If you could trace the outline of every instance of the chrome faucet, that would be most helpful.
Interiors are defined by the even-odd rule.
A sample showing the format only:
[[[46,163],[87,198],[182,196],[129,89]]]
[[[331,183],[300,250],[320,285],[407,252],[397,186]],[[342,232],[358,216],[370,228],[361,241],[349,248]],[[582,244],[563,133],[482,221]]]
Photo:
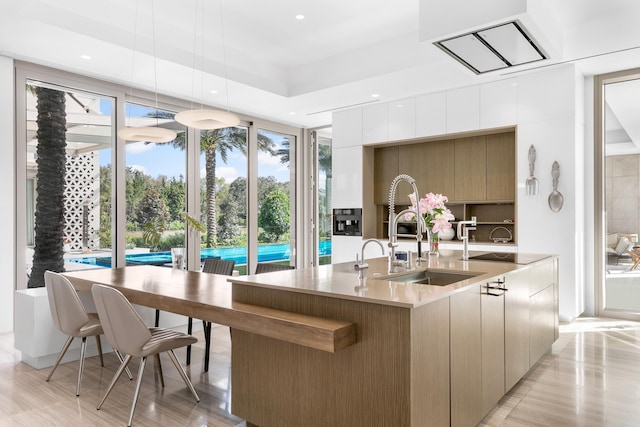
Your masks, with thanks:
[[[457,229],[457,235],[459,239],[463,241],[463,251],[462,260],[469,260],[468,247],[468,237],[469,239],[468,232],[470,230],[475,230],[476,224],[476,217],[472,215],[471,220],[463,221],[459,221]]]
[[[398,246],[397,237],[416,237],[420,249],[423,235],[423,229],[427,234],[427,241],[430,241],[429,231],[426,225],[425,221],[420,212],[419,199],[419,194],[414,180],[410,175],[402,174],[396,177],[392,182],[389,193],[389,241],[388,245],[390,249],[389,262],[389,272],[395,272],[395,267],[399,265],[395,258],[395,248]],[[416,205],[415,209],[412,207],[406,209],[397,214],[395,212],[395,195],[397,187],[400,181],[407,181],[412,187]],[[408,213],[413,213],[416,217],[416,235],[404,234],[398,234],[397,229],[398,222],[400,217]],[[420,263],[422,253],[417,253],[417,262]]]
[[[369,243],[373,242],[377,243],[380,247],[382,251],[382,255],[385,255],[384,247],[381,242],[375,239],[369,239],[364,241],[361,249],[361,255],[359,260],[357,252],[356,254],[356,263],[354,267],[357,272],[358,270],[358,279],[366,279],[366,271],[369,267],[367,263],[365,262],[364,251],[366,247]]]

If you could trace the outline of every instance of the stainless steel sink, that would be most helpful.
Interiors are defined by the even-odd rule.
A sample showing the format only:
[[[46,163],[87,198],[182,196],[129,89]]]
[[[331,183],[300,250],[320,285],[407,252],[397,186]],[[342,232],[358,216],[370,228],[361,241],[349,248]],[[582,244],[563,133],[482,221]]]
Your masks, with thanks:
[[[445,286],[454,283],[472,278],[479,275],[479,273],[473,273],[449,272],[426,270],[403,274],[386,278],[386,280],[407,283],[441,286]]]

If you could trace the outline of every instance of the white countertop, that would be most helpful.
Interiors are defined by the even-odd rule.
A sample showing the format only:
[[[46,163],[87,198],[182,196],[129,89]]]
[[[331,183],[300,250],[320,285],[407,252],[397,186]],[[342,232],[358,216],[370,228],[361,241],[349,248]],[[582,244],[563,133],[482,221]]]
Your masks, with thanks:
[[[328,297],[411,308],[416,308],[463,290],[471,286],[512,271],[527,268],[527,265],[552,256],[553,255],[517,253],[517,263],[489,261],[461,261],[461,251],[448,251],[448,256],[430,257],[421,266],[403,270],[392,275],[388,274],[388,257],[382,257],[365,260],[369,265],[366,274],[367,278],[363,281],[358,279],[358,274],[354,268],[355,262],[328,265],[229,278],[230,282],[236,284],[279,289]],[[394,281],[392,277],[427,269],[478,274],[475,277],[443,286],[416,284]]]

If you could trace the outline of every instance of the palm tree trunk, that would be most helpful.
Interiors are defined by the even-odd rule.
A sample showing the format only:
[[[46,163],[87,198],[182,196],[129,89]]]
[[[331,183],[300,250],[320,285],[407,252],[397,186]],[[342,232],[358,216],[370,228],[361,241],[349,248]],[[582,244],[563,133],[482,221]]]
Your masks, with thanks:
[[[28,285],[29,288],[44,287],[44,272],[48,270],[59,272],[64,271],[63,249],[64,227],[64,196],[66,165],[66,126],[65,93],[61,91],[45,88],[37,87],[37,141],[37,172],[36,177],[37,193],[35,213],[35,243],[32,270]]]
[[[217,233],[216,190],[216,151],[215,146],[205,150],[206,191],[206,214],[207,222],[206,247],[214,247],[215,245]]]

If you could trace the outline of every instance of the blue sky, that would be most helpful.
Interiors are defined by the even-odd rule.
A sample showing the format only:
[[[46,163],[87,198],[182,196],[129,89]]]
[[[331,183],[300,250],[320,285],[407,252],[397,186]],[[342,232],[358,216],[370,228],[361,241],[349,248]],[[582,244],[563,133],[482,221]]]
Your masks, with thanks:
[[[180,174],[185,175],[185,152],[174,148],[169,144],[146,144],[142,142],[129,142],[126,149],[126,165],[142,171],[154,177],[161,175],[177,178]],[[216,176],[223,178],[229,183],[239,176],[247,177],[247,161],[245,156],[238,151],[228,153],[226,165],[218,154],[217,159]],[[260,176],[272,175],[280,182],[289,182],[289,170],[287,166],[280,163],[279,157],[273,157],[265,153],[259,153],[258,158],[259,163],[258,172]],[[201,176],[204,176],[205,163],[203,154],[200,162]]]
[[[175,148],[170,144],[146,144],[142,142],[128,142],[126,148],[126,165],[141,171],[153,177],[161,175],[177,178],[181,175],[185,176],[186,172],[185,157],[185,152]],[[237,151],[228,152],[226,164],[222,160],[219,154],[217,157],[216,176],[225,179],[228,184],[238,177],[247,177],[247,159],[241,152]],[[286,182],[290,179],[288,165],[281,164],[279,157],[273,157],[261,151],[258,155],[258,175],[263,176],[274,176],[278,182]],[[139,106],[127,103],[126,117],[146,117],[152,108]],[[276,144],[276,150],[280,148],[284,137],[278,134],[266,133]],[[111,114],[111,102],[104,100],[101,104],[101,113],[106,114]],[[205,162],[204,155],[201,155],[201,176],[204,176]],[[110,164],[109,156],[101,156],[101,165]]]

